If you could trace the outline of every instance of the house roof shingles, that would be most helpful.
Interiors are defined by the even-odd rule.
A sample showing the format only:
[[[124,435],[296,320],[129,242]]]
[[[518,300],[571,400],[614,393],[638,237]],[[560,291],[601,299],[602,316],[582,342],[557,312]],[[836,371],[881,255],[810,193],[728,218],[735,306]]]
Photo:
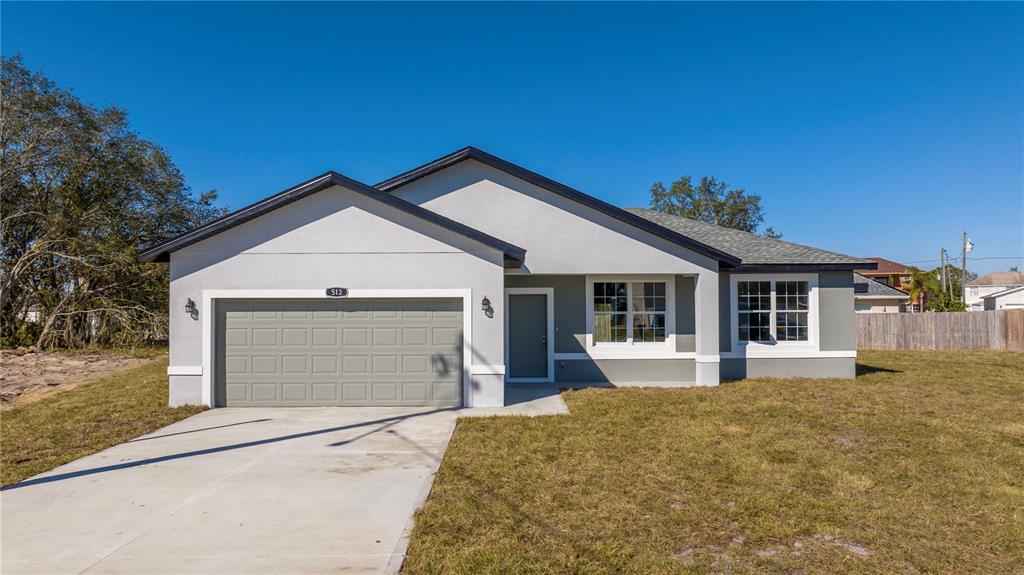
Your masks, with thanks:
[[[829,270],[876,269],[876,261],[857,258],[802,245],[639,208],[620,208],[475,148],[468,147],[373,186],[369,186],[332,171],[286,190],[155,246],[143,249],[139,255],[140,261],[168,261],[170,253],[333,185],[339,185],[505,252],[506,267],[517,267],[524,262],[525,250],[388,193],[399,187],[468,159],[476,160],[599,211],[648,232],[718,260],[723,267],[748,271],[767,270]]]
[[[901,274],[905,274],[911,271],[910,266],[880,257],[870,257],[864,259],[878,263],[877,269],[868,272],[872,275]]]
[[[910,299],[907,293],[889,286],[855,272],[854,277],[854,282],[855,286],[859,284],[867,284],[867,291],[858,293],[855,289],[855,298],[859,296],[880,297],[889,297],[901,299]]]
[[[1019,272],[1007,271],[991,272],[980,277],[975,280],[967,283],[971,286],[984,286],[988,285],[1001,286],[1003,285],[1010,286],[1024,285],[1024,274]]]
[[[740,268],[774,267],[785,266],[815,266],[845,268],[873,268],[876,262],[832,252],[777,239],[761,236],[747,232],[706,223],[678,216],[670,215],[644,208],[625,208],[630,212],[676,232],[690,237],[741,259]]]

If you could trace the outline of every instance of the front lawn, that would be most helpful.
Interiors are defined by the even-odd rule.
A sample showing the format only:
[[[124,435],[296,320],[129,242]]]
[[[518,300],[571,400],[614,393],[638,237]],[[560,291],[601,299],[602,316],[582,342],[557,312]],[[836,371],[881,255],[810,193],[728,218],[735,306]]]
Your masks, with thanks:
[[[198,407],[168,408],[167,361],[165,356],[141,367],[119,372],[38,401],[4,410],[0,417],[0,483],[7,485],[154,430],[197,413],[203,409]]]
[[[951,352],[860,352],[858,380],[748,380],[708,389],[590,389],[565,393],[571,415],[530,418],[502,417],[460,420],[428,500],[417,515],[404,573],[802,573],[1024,573],[1024,354],[978,351]]]

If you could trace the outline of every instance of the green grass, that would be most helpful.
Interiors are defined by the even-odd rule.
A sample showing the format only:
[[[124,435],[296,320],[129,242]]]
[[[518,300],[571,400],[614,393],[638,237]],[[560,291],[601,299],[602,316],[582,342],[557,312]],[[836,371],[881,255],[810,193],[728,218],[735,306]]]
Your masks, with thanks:
[[[0,481],[7,485],[154,430],[202,411],[201,407],[168,408],[167,361],[166,356],[147,365],[118,373],[29,404],[3,411],[0,417]]]
[[[552,417],[466,419],[458,424],[427,502],[417,515],[404,573],[790,573],[1024,573],[1024,354],[976,351],[952,352],[861,352],[858,361],[863,374],[855,380],[748,380],[705,389],[588,389],[564,394],[572,414]]]

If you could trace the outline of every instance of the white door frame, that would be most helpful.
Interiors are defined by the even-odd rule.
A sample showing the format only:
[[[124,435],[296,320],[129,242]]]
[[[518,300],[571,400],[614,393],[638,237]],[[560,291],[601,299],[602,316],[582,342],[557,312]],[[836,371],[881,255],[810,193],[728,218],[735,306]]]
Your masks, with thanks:
[[[219,290],[203,289],[202,294],[202,400],[204,405],[214,408],[215,365],[214,340],[215,302],[220,299],[318,299],[327,301],[337,299],[422,298],[449,298],[462,300],[463,310],[462,406],[467,407],[472,406],[471,390],[472,386],[472,289],[350,289],[346,298],[327,298],[323,289],[241,289]]]
[[[554,357],[555,338],[554,317],[554,287],[521,287],[519,288],[505,288],[504,293],[505,318],[504,325],[504,361],[507,368],[505,381],[509,383],[530,383],[555,382]],[[509,325],[510,312],[509,295],[544,295],[546,299],[547,331],[547,377],[541,378],[532,377],[526,378],[514,378],[509,375],[511,366],[509,358],[510,350]]]

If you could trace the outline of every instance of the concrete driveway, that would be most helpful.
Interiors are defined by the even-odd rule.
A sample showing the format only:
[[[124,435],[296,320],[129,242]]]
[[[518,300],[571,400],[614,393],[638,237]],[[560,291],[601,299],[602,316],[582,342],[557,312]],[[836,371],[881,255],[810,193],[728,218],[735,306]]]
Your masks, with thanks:
[[[211,410],[148,435],[79,460],[12,487],[2,492],[2,574],[20,573],[383,573],[400,565],[413,512],[425,498],[460,411],[426,408],[231,408]]]

